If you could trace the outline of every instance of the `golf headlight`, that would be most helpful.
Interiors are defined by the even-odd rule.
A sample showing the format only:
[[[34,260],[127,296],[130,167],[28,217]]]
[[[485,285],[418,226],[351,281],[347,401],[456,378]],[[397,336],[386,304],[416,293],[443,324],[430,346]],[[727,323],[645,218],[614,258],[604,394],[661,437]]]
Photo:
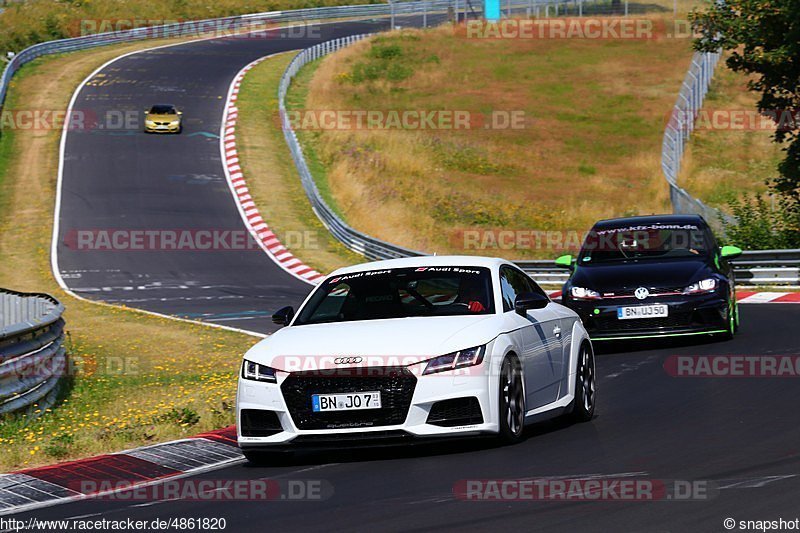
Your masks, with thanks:
[[[688,294],[712,292],[717,288],[718,283],[716,279],[712,278],[708,278],[690,285],[684,289],[684,293]]]
[[[600,293],[596,291],[589,289],[581,287],[572,287],[570,290],[570,294],[574,299],[579,300],[600,299],[601,297]]]
[[[424,375],[461,368],[478,365],[482,362],[485,351],[485,346],[478,346],[437,357],[428,361],[423,374]]]
[[[243,379],[271,383],[277,383],[276,373],[275,369],[253,362],[245,360],[243,362],[241,375]]]

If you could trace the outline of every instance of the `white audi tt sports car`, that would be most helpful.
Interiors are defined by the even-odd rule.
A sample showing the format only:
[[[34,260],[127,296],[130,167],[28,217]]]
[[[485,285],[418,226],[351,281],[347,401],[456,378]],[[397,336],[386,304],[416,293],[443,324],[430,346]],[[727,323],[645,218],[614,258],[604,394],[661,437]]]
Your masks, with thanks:
[[[374,262],[336,270],[314,289],[296,313],[288,306],[273,315],[273,322],[286,326],[246,352],[239,377],[236,414],[239,445],[248,459],[257,463],[263,452],[283,445],[328,444],[334,441],[400,442],[415,437],[455,437],[493,433],[508,444],[520,439],[525,424],[565,414],[580,422],[592,419],[596,400],[595,366],[591,341],[576,313],[552,301],[533,280],[513,264],[502,259],[460,256],[433,256]]]

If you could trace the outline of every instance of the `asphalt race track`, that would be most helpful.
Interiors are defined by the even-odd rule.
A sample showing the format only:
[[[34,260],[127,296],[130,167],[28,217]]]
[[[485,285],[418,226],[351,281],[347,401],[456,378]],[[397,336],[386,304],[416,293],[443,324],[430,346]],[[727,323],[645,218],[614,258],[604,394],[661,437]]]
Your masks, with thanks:
[[[671,355],[798,355],[800,305],[741,305],[741,333],[730,342],[657,343],[614,345],[602,349],[596,361],[599,379],[598,415],[592,422],[578,425],[550,422],[528,428],[526,441],[514,447],[498,447],[485,439],[380,449],[306,452],[275,458],[273,466],[257,468],[241,464],[202,474],[194,479],[241,479],[322,480],[334,493],[323,501],[226,502],[83,500],[17,515],[45,519],[78,517],[147,520],[172,517],[225,517],[228,531],[267,530],[329,531],[339,528],[367,530],[491,529],[613,531],[722,531],[724,518],[760,520],[800,517],[800,434],[796,379],[758,378],[679,378],[668,375],[663,366]],[[82,89],[74,106],[101,116],[109,110],[139,112],[157,102],[174,103],[187,112],[184,133],[179,136],[148,136],[139,131],[73,131],[67,135],[58,250],[59,270],[70,289],[84,297],[264,332],[271,330],[266,315],[284,304],[298,304],[311,287],[281,270],[261,251],[114,251],[77,249],[74,235],[77,230],[128,229],[208,229],[246,231],[224,178],[217,137],[228,84],[243,65],[266,54],[309,46],[319,41],[385,27],[385,22],[359,22],[322,26],[319,37],[298,39],[226,39],[201,42],[138,53],[111,64]],[[700,481],[711,487],[709,498],[686,501],[550,501],[496,502],[464,501],[454,496],[453,486],[470,479],[588,478],[592,477]]]
[[[70,129],[65,143],[58,245],[58,269],[66,285],[75,293],[83,297],[260,332],[274,331],[268,315],[284,305],[299,305],[312,286],[283,271],[256,244],[249,249],[233,244],[231,249],[169,251],[165,245],[145,246],[146,250],[127,250],[133,234],[119,233],[131,230],[157,230],[160,234],[212,230],[218,235],[248,235],[224,176],[218,135],[229,85],[240,69],[252,61],[272,53],[305,48],[334,38],[388,28],[388,20],[312,25],[285,35],[278,31],[251,37],[235,37],[202,41],[137,53],[115,61],[96,74],[78,93],[73,109],[86,119],[87,127]],[[181,135],[143,134],[143,111],[156,103],[173,103],[184,112],[184,129]],[[120,245],[108,246],[102,235],[125,235]],[[402,24],[420,24],[420,17],[405,17]]]
[[[679,378],[668,375],[663,366],[670,355],[796,355],[800,339],[799,329],[775,326],[800,322],[800,305],[742,305],[742,330],[734,341],[689,344],[631,345],[613,347],[598,355],[598,414],[591,423],[576,425],[553,422],[528,427],[526,440],[517,446],[499,448],[480,440],[412,447],[299,453],[292,457],[276,458],[274,466],[250,467],[242,464],[204,474],[195,479],[224,480],[253,479],[320,480],[333,489],[332,497],[321,501],[227,502],[167,501],[79,501],[22,514],[17,518],[51,519],[77,517],[147,520],[171,517],[226,517],[227,531],[268,530],[427,530],[437,527],[472,531],[502,529],[569,531],[721,531],[724,518],[740,520],[795,519],[798,515],[797,495],[800,491],[800,426],[796,408],[797,380],[789,378]],[[611,476],[707,482],[709,498],[689,501],[522,501],[518,502],[464,501],[453,496],[453,485],[464,480],[582,477]]]

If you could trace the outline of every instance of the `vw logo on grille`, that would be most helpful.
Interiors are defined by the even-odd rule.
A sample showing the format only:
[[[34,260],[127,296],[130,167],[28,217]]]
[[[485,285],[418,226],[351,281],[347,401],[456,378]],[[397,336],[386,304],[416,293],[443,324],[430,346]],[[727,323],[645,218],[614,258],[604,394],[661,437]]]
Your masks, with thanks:
[[[334,359],[334,363],[337,364],[357,364],[362,362],[364,358],[360,357],[342,357]]]
[[[635,290],[634,294],[637,299],[642,300],[646,299],[649,295],[650,294],[648,289],[643,287],[640,287]]]

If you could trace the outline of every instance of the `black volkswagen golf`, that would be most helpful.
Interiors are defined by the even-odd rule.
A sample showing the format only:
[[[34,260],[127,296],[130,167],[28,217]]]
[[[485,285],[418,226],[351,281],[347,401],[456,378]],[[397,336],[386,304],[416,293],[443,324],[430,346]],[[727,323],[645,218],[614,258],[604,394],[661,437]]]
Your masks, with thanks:
[[[576,259],[569,255],[558,258],[555,263],[573,271],[563,289],[563,304],[578,312],[593,340],[602,340],[714,334],[731,339],[738,326],[738,312],[735,295],[734,276],[729,260],[740,255],[743,251],[733,246],[719,247],[705,220],[699,215],[659,215],[605,220],[597,222],[587,236]]]

